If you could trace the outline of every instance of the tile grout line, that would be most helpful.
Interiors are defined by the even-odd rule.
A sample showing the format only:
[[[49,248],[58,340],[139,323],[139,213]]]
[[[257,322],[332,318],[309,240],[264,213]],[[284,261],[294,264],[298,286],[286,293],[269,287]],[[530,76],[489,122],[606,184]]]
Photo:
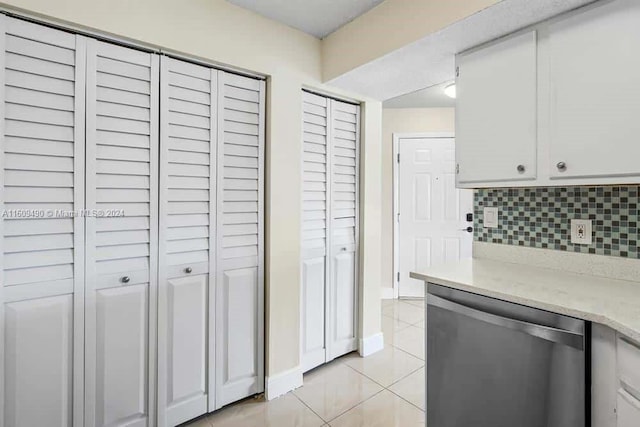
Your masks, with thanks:
[[[401,396],[393,391],[394,390],[387,389],[388,391],[402,400],[411,405],[422,412],[426,414],[426,411],[408,400],[402,396]]]
[[[368,401],[379,394],[386,390],[385,388],[381,386],[383,388],[367,398],[346,410],[336,416],[326,423],[330,423],[332,421],[334,421],[338,418],[352,410]]]
[[[402,396],[390,389],[394,385],[402,381],[425,367],[425,365],[423,365],[397,380],[388,386],[381,384],[374,379],[350,366],[345,364],[347,366],[359,374],[369,379],[383,388],[384,389],[369,398],[363,401],[346,411],[345,413],[365,402],[376,395],[385,390],[386,390],[423,412],[425,411]],[[405,353],[410,355],[419,360],[422,359],[417,358],[409,353],[402,351]],[[401,349],[397,349],[401,351]]]
[[[327,424],[327,421],[317,413],[305,402],[298,396],[293,392],[295,391],[291,391],[291,392],[298,401],[299,401],[313,413],[321,420],[324,422],[323,426]]]
[[[396,349],[405,353],[415,358],[424,362],[426,362],[425,359],[422,358],[407,351],[399,347],[398,347],[394,344],[389,344]],[[426,355],[425,356],[426,358]]]
[[[388,388],[396,384],[414,374],[421,369],[425,368],[425,365],[422,366],[414,370],[408,374],[404,376],[398,380],[394,382],[387,387]]]
[[[350,366],[345,363],[342,364],[356,373],[364,377],[373,382],[382,388],[377,392],[347,409],[328,421],[325,420],[325,422],[329,423],[336,420],[339,417],[345,414],[360,405],[366,402],[372,398],[376,396],[386,389],[385,387],[366,375],[358,371],[354,368]],[[321,417],[321,419],[325,419]]]

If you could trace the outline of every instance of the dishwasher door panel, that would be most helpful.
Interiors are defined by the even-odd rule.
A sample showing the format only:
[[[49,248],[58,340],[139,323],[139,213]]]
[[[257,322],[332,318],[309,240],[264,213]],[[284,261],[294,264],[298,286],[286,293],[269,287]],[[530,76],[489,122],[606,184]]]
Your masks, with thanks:
[[[463,305],[458,306],[464,314],[431,304],[439,297],[432,297],[427,309],[427,427],[585,427],[585,354],[573,331],[565,335],[553,325],[541,326],[538,332],[531,323],[531,311],[526,322],[519,320],[516,312],[509,316],[509,302],[499,307],[500,316],[487,314],[494,318],[483,322],[485,312],[475,311],[468,293],[464,293]],[[456,294],[448,292],[446,302],[455,301]],[[488,301],[483,300],[479,305],[484,307],[496,300]],[[499,319],[506,319],[504,325],[500,324]]]

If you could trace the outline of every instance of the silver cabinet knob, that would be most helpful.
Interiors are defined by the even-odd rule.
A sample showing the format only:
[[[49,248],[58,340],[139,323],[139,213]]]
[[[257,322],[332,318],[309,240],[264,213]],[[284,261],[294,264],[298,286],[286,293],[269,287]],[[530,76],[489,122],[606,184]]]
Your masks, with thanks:
[[[561,161],[562,162],[558,162],[557,165],[556,164],[558,170],[562,172],[566,170],[567,168],[566,163]]]
[[[459,230],[461,231],[465,231],[469,233],[472,233],[473,231],[473,227],[469,226],[467,227]]]
[[[124,276],[121,278],[121,282],[124,283],[129,283],[130,281],[130,277],[128,276]]]
[[[517,171],[520,173],[524,173],[526,169],[524,165],[521,164],[517,166]]]
[[[192,273],[193,270],[192,267],[187,267],[184,269],[185,273],[189,274]]]

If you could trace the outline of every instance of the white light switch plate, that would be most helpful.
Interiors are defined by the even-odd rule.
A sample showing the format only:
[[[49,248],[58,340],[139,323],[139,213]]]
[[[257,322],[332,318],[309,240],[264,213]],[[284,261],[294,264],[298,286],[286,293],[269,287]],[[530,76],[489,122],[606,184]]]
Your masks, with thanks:
[[[498,228],[498,219],[499,213],[497,207],[484,207],[483,212],[483,228]]]
[[[571,242],[574,244],[583,244],[588,245],[592,244],[592,220],[585,220],[571,219]]]

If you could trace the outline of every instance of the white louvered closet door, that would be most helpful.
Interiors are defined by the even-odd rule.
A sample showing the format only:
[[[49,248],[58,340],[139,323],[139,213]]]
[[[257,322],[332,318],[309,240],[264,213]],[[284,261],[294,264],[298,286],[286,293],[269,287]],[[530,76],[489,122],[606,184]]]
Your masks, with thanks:
[[[326,308],[325,299],[328,238],[327,234],[328,224],[328,191],[327,152],[329,109],[330,99],[303,91],[303,182],[302,243],[301,252],[302,262],[301,269],[302,279],[301,302],[301,333],[302,365],[305,372],[325,363],[327,359],[326,351],[325,316]]]
[[[86,355],[85,364],[86,426],[155,426],[155,368],[157,266],[158,122],[159,77],[158,56],[93,40],[87,40],[87,84],[86,205],[89,210],[123,210],[124,216],[89,216],[86,221]]]
[[[328,305],[328,361],[357,349],[358,265],[359,175],[359,106],[331,99],[330,146],[329,150],[330,164],[330,255],[330,270],[327,295]]]
[[[83,246],[83,219],[72,217],[72,211],[84,207],[84,38],[0,15],[0,32],[0,121],[2,125],[1,146],[0,197],[3,213],[0,223],[0,247],[2,251],[0,266],[0,426],[82,426],[83,288],[84,283]]]
[[[214,306],[213,294],[210,290],[210,274],[214,272],[216,177],[217,71],[212,69],[169,58],[163,57],[161,61],[161,140],[160,163],[160,211],[158,323],[158,363],[159,426],[174,426],[206,413],[214,402],[212,398],[214,381],[207,378],[207,355],[214,350],[213,340],[209,341],[209,322],[214,320],[209,308]],[[213,368],[210,373],[213,380]]]
[[[264,248],[263,237],[264,159],[264,138],[265,82],[224,72],[218,72],[218,163],[217,236],[216,323],[216,408],[264,390]]]

